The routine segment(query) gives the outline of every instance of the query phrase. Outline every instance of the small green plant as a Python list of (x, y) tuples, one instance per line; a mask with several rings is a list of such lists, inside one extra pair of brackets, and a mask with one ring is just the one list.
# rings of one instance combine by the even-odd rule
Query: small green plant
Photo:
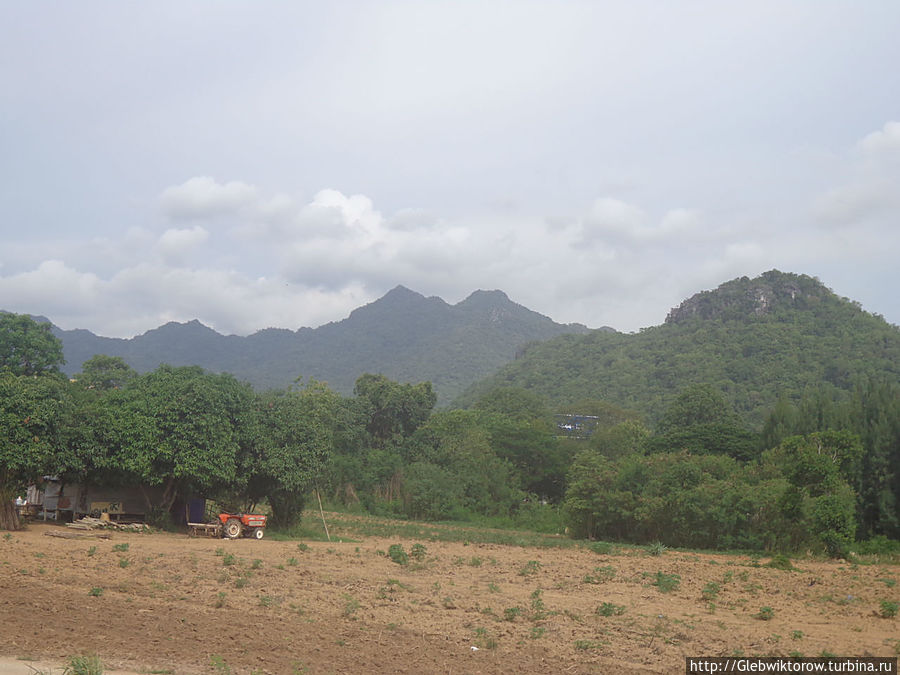
[(647, 551), (649, 555), (654, 556), (660, 556), (668, 549), (661, 541), (656, 541), (648, 546)]
[(215, 550), (215, 554), (217, 557), (221, 557), (225, 555), (225, 549), (220, 547)]
[(129, 549), (129, 543), (121, 543), (113, 545), (113, 551), (118, 552), (127, 552)]
[(500, 588), (497, 584), (493, 582), (489, 582), (488, 586), (488, 590), (493, 593), (495, 593), (500, 592)]
[(297, 547), (300, 552), (306, 552), (309, 548), (310, 547), (306, 544), (301, 542), (297, 544)]
[(353, 616), (360, 607), (359, 601), (349, 594), (343, 594), (343, 598), (345, 602), (342, 612), (342, 615), (347, 618), (353, 618)]
[(504, 620), (512, 622), (517, 618), (522, 615), (523, 611), (521, 607), (515, 606), (516, 607), (505, 608), (503, 614)]
[(388, 557), (395, 563), (399, 565), (407, 565), (409, 560), (408, 556), (401, 544), (392, 544), (388, 550)]
[(794, 630), (791, 634), (791, 639), (794, 640), (800, 640), (804, 637), (804, 633), (802, 631), (798, 630)]
[(222, 656), (218, 655), (212, 655), (210, 658), (210, 664), (216, 671), (220, 675), (232, 675), (232, 670)]
[(616, 570), (611, 566), (595, 567), (592, 573), (583, 577), (583, 582), (590, 584), (600, 584), (612, 580), (616, 574)]
[(97, 546), (92, 546), (88, 549), (87, 554), (90, 558), (91, 557), (95, 555), (97, 551)]
[(10, 541), (12, 538), (12, 534), (8, 532), (3, 535), (3, 539), (6, 541)]
[(475, 630), (475, 645), (482, 649), (495, 649), (498, 645), (497, 640), (491, 636), (485, 628), (481, 627), (477, 627)]
[(767, 621), (773, 619), (775, 613), (773, 608), (769, 606), (764, 606), (760, 608), (758, 613), (754, 615), (754, 618)]
[(266, 595), (259, 597), (259, 606), (269, 608), (276, 604), (276, 599), (271, 596)]
[(482, 558), (476, 556), (472, 556), (469, 561), (469, 566), (475, 567), (479, 567), (481, 566), (483, 562)]
[(411, 547), (410, 556), (418, 562), (424, 561), (427, 551), (426, 547), (420, 543), (416, 543)]
[(287, 560), (287, 564), (290, 566), (296, 566), (299, 564), (297, 559), (293, 557), (292, 557)]
[(246, 587), (249, 582), (249, 578), (245, 576), (239, 576), (235, 581), (235, 587), (239, 589)]
[(234, 554), (229, 553), (223, 556), (223, 566), (233, 566), (236, 562), (236, 558)]
[(603, 647), (604, 643), (600, 641), (588, 640), (575, 640), (575, 646), (576, 650), (583, 651), (590, 651), (597, 650)]
[(538, 561), (530, 560), (519, 570), (518, 574), (521, 576), (528, 576), (536, 574), (540, 569), (541, 565)]
[(225, 606), (226, 602), (226, 593), (221, 591), (217, 593), (217, 598), (214, 606), (217, 608), (221, 608)]
[(89, 592), (89, 595), (93, 597), (98, 597), (102, 596), (104, 588), (100, 587), (92, 587)]
[(539, 639), (544, 636), (546, 629), (540, 626), (532, 626), (529, 637), (532, 639)]
[(124, 557), (119, 559), (119, 567), (123, 568), (127, 568), (131, 563), (131, 562), (128, 558), (124, 558)]
[(63, 675), (103, 675), (103, 664), (98, 655), (79, 655), (71, 658), (63, 672)]
[(260, 569), (262, 566), (262, 560), (260, 559), (254, 559), (251, 565), (251, 569)]
[(655, 581), (651, 584), (657, 587), (660, 592), (667, 593), (678, 589), (680, 585), (680, 575), (676, 574), (666, 574), (658, 571), (656, 574)]
[(895, 601), (882, 600), (880, 603), (880, 616), (883, 618), (893, 618), (897, 616), (900, 605)]
[(619, 605), (609, 602), (603, 602), (596, 610), (596, 614), (606, 617), (616, 616), (624, 614), (626, 610), (625, 606)]
[(716, 600), (720, 591), (720, 587), (718, 583), (714, 582), (708, 582), (704, 587), (701, 592), (703, 599), (709, 602)]

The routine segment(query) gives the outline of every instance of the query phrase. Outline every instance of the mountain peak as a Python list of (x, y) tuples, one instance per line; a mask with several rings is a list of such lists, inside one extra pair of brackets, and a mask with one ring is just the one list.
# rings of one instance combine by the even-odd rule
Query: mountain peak
[(708, 319), (730, 319), (763, 317), (784, 309), (803, 310), (812, 308), (837, 297), (816, 278), (771, 270), (755, 278), (742, 277), (723, 283), (713, 291), (702, 291), (692, 296), (670, 311), (666, 319), (666, 324), (677, 324), (693, 318)]

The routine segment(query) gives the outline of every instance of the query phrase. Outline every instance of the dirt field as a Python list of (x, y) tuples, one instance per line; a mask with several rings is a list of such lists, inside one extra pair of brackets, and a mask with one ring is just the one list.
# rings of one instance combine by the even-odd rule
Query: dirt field
[[(765, 568), (751, 558), (666, 551), (656, 557), (640, 549), (617, 548), (603, 556), (585, 549), (526, 548), (488, 544), (444, 543), (422, 539), (369, 538), (347, 543), (196, 539), (185, 535), (112, 533), (110, 539), (61, 539), (44, 535), (57, 526), (39, 524), (0, 540), (0, 656), (27, 664), (38, 658), (59, 663), (76, 654), (97, 653), (108, 667), (142, 673), (518, 673), (684, 672), (685, 655), (817, 655), (895, 656), (900, 648), (900, 618), (881, 618), (881, 601), (900, 601), (900, 567), (800, 561), (796, 572)], [(400, 543), (408, 554), (417, 542), (427, 547), (423, 561), (400, 566), (386, 555), (391, 545)]]

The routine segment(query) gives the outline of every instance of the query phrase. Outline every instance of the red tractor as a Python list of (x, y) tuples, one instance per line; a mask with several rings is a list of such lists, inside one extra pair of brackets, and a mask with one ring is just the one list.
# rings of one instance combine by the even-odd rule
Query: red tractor
[(264, 515), (242, 514), (220, 513), (218, 519), (221, 525), (222, 536), (232, 539), (236, 539), (242, 536), (258, 539), (262, 539), (264, 536), (267, 517)]

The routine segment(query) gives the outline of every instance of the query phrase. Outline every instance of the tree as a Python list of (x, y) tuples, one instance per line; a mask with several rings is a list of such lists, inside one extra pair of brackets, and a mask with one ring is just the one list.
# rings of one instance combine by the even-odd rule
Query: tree
[(59, 372), (59, 368), (64, 362), (62, 343), (52, 334), (50, 323), (38, 323), (29, 316), (6, 313), (0, 313), (0, 371), (6, 370), (14, 374), (32, 376)]
[(779, 501), (781, 511), (796, 527), (792, 535), (793, 547), (805, 544), (805, 539), (810, 535), (823, 546), (829, 555), (840, 556), (845, 554), (856, 534), (856, 493), (852, 486), (859, 484), (862, 447), (857, 437), (847, 432), (830, 431), (790, 437), (777, 448), (766, 453), (763, 460), (773, 462), (780, 467), (789, 484)]
[[(472, 514), (487, 515), (510, 515), (523, 497), (514, 470), (510, 464), (496, 455), (491, 447), (489, 435), (480, 424), (478, 415), (470, 411), (456, 410), (436, 413), (409, 439), (407, 456), (416, 464), (428, 464), (441, 468), (440, 472), (420, 466), (419, 482), (405, 483), (406, 504), (422, 502), (416, 496), (416, 486), (425, 486), (423, 475), (429, 477), (428, 490), (434, 488), (433, 479), (443, 484), (443, 476), (452, 475), (459, 506)], [(447, 518), (454, 514), (444, 513), (442, 517)], [(435, 493), (447, 494), (442, 488)]]
[(18, 529), (19, 525), (13, 504), (17, 491), (22, 490), (30, 483), (37, 481), (42, 474), (66, 469), (55, 461), (60, 437), (60, 432), (70, 408), (70, 402), (65, 389), (66, 383), (60, 378), (48, 376), (38, 377), (7, 373), (0, 373), (0, 529)]
[(708, 385), (692, 385), (684, 390), (669, 407), (659, 426), (660, 433), (648, 441), (648, 451), (653, 452), (676, 452), (684, 450), (705, 454), (723, 454), (746, 462), (758, 455), (759, 447), (758, 437), (743, 426), (739, 418), (716, 389)]
[(502, 415), (512, 420), (528, 422), (549, 417), (549, 412), (542, 398), (534, 392), (518, 387), (499, 386), (492, 389), (479, 397), (474, 406), (475, 410)]
[(137, 376), (137, 372), (128, 365), (122, 358), (98, 354), (83, 363), (83, 372), (74, 378), (85, 387), (103, 391), (122, 388)]
[(259, 438), (248, 446), (248, 451), (242, 458), (242, 471), (247, 477), (247, 498), (252, 504), (267, 498), (272, 510), (273, 526), (288, 527), (300, 521), (305, 495), (325, 469), (331, 457), (334, 444), (335, 419), (341, 398), (322, 383), (312, 381), (302, 390), (265, 394), (256, 398), (257, 419), (255, 425)]
[(195, 493), (208, 498), (233, 488), (239, 477), (237, 463), (253, 395), (252, 389), (228, 374), (208, 374), (198, 367), (175, 367), (163, 365), (156, 370), (136, 378), (131, 386), (120, 392), (110, 392), (110, 402), (117, 405), (117, 413), (107, 439), (111, 447), (106, 469), (118, 473), (121, 479), (137, 482), (140, 486), (162, 486), (163, 494), (161, 503), (153, 503), (145, 491), (148, 506), (160, 512), (168, 512), (178, 495)]
[(427, 419), (437, 400), (430, 382), (425, 382), (414, 385), (397, 383), (382, 375), (375, 375), (366, 373), (357, 379), (353, 393), (368, 404), (368, 421), (366, 427), (377, 446), (382, 447), (388, 443), (409, 436)]

